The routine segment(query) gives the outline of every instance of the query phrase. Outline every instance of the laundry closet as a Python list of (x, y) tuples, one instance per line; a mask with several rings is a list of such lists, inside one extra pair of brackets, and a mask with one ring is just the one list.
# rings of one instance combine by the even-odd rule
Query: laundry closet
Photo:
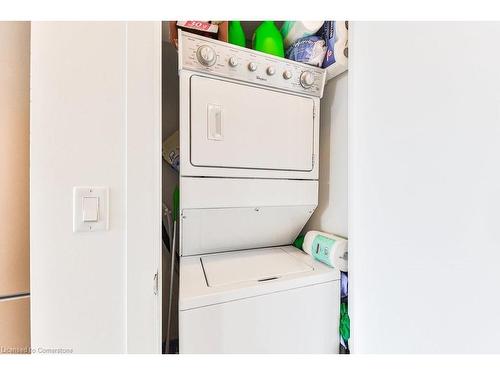
[[(35, 22), (31, 23), (30, 220), (31, 346), (63, 349), (76, 353), (299, 352), (339, 352), (340, 272), (320, 262), (293, 245), (299, 235), (313, 229), (347, 238), (347, 71), (330, 78), (323, 69), (181, 31), (178, 49), (170, 42), (168, 22)], [(242, 22), (249, 47), (251, 35), (261, 22)], [(178, 161), (167, 162), (177, 139)]]
[[(339, 353), (339, 334), (341, 274), (338, 269), (327, 266), (292, 244), (298, 236), (310, 230), (318, 230), (347, 238), (347, 73), (343, 67), (328, 70), (296, 62), (191, 33), (187, 30), (178, 30), (173, 43), (171, 22), (162, 22), (162, 121), (163, 161), (162, 165), (163, 235), (162, 269), (163, 351), (173, 353)], [(260, 22), (241, 22), (248, 39)]]

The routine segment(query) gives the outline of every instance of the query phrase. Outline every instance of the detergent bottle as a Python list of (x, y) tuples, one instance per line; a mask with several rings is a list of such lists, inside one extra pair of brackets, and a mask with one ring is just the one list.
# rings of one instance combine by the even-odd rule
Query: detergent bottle
[(240, 21), (229, 21), (228, 32), (228, 39), (229, 43), (244, 47), (246, 46), (246, 40), (244, 32), (242, 27)]
[(280, 57), (284, 57), (284, 49), (282, 36), (280, 32), (274, 23), (274, 21), (263, 21), (258, 27), (255, 31), (253, 36), (252, 45), (253, 49)]
[(348, 243), (347, 239), (328, 233), (316, 231), (310, 231), (306, 233), (302, 246), (303, 250), (317, 260), (337, 269), (344, 272), (348, 272)]

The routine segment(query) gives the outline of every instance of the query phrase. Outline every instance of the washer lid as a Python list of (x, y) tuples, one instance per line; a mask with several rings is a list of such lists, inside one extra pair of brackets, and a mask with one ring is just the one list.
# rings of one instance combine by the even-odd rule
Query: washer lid
[(312, 287), (328, 282), (338, 282), (341, 273), (336, 269), (319, 262), (308, 254), (292, 246), (281, 246), (279, 247), (243, 250), (199, 256), (181, 256), (180, 263), (179, 298), (179, 310), (183, 311), (223, 303), (306, 287)]
[(214, 287), (225, 286), (238, 283), (252, 281), (268, 281), (276, 279), (286, 275), (295, 274), (314, 270), (314, 268), (288, 253), (283, 248), (277, 248), (255, 249), (247, 251), (235, 251), (200, 257), (208, 287)]

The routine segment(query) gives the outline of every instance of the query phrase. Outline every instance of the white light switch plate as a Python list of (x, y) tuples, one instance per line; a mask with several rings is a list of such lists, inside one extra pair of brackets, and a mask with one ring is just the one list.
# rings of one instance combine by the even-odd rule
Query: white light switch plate
[[(109, 191), (108, 187), (73, 187), (73, 232), (85, 232), (104, 231), (109, 229)], [(97, 221), (84, 221), (84, 198), (97, 198), (98, 204)], [(87, 220), (89, 217), (87, 212), (87, 214)]]

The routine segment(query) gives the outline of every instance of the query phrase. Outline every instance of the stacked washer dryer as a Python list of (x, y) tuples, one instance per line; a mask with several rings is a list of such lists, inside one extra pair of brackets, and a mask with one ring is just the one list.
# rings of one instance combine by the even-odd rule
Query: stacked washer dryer
[(310, 256), (290, 245), (313, 213), (318, 202), (319, 106), (325, 79), (325, 73), (320, 69), (184, 32), (179, 33), (180, 114), (180, 242), (179, 353), (338, 353), (339, 295), (339, 272), (313, 260)]

